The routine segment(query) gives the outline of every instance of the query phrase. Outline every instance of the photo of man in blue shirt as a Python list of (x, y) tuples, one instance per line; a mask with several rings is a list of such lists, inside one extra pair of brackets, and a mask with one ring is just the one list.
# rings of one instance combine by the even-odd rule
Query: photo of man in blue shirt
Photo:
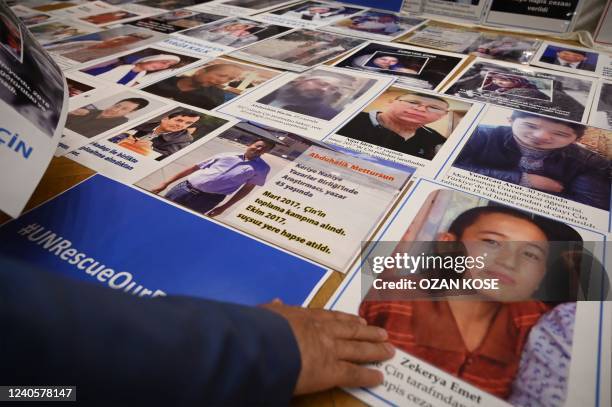
[[(204, 161), (190, 167), (174, 175), (155, 188), (150, 191), (159, 194), (175, 182), (182, 179), (180, 183), (173, 186), (163, 197), (203, 214), (213, 217), (219, 215), (249, 194), (255, 186), (264, 186), (270, 167), (260, 156), (271, 151), (275, 147), (275, 143), (268, 139), (260, 138), (247, 146), (243, 154), (229, 153), (218, 154)], [(229, 200), (222, 205), (218, 206), (227, 196), (233, 194)]]

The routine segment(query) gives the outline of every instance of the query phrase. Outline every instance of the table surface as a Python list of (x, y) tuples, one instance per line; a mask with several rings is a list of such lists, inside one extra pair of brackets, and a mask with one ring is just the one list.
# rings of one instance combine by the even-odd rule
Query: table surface
[[(38, 206), (43, 203), (96, 173), (94, 171), (65, 157), (54, 157), (28, 203), (24, 212)], [(328, 407), (361, 406), (367, 405), (340, 389), (331, 390), (306, 396), (295, 397), (293, 404), (299, 406), (319, 406)], [(321, 308), (327, 302), (342, 281), (344, 275), (339, 272), (333, 272), (328, 279), (321, 287), (308, 307)], [(493, 32), (502, 34), (517, 35), (517, 33), (496, 30), (478, 29), (484, 32)], [(0, 211), (0, 225), (10, 220), (9, 216)], [(474, 57), (469, 56), (455, 75), (459, 74), (463, 68), (472, 61)], [(570, 44), (577, 44), (577, 41), (561, 40), (554, 38), (554, 42), (562, 42)], [(539, 35), (523, 35), (527, 37), (542, 39), (550, 39)], [(452, 26), (454, 25), (438, 22), (433, 25)], [(408, 38), (412, 34), (409, 34), (393, 42), (401, 42), (404, 38)], [(327, 64), (332, 64), (336, 61), (332, 61)], [(448, 83), (454, 78), (449, 78)]]

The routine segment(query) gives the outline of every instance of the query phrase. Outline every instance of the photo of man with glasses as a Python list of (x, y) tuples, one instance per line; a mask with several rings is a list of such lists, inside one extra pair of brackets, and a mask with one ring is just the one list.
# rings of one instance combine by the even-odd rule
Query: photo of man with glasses
[(385, 108), (361, 112), (337, 133), (341, 135), (382, 147), (421, 158), (431, 160), (446, 140), (442, 134), (426, 125), (441, 120), (449, 115), (450, 109), (449, 102), (442, 98), (433, 95), (410, 92), (402, 94), (387, 102)]

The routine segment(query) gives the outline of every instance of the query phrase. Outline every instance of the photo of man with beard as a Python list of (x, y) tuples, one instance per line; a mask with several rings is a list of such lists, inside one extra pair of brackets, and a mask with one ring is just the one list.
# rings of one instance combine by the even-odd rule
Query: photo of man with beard
[(350, 75), (334, 74), (323, 71), (314, 71), (311, 73), (300, 77), (290, 82), (271, 93), (260, 99), (256, 102), (324, 120), (331, 120), (341, 112), (341, 107), (337, 106), (337, 102), (343, 97), (348, 90), (355, 91), (352, 88), (354, 80)]

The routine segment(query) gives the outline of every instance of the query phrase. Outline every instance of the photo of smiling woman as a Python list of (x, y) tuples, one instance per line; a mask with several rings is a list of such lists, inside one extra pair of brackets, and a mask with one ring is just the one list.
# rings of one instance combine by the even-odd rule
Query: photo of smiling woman
[[(510, 398), (521, 360), (522, 352), (528, 340), (531, 329), (558, 304), (575, 301), (576, 295), (572, 283), (578, 274), (577, 268), (561, 255), (582, 248), (582, 238), (577, 232), (565, 224), (458, 191), (438, 190), (430, 194), (402, 238), (395, 253), (410, 252), (410, 244), (419, 246), (418, 254), (422, 252), (424, 241), (431, 242), (433, 253), (449, 254), (438, 247), (454, 248), (461, 247), (460, 255), (484, 259), (480, 267), (475, 262), (460, 274), (452, 269), (436, 270), (432, 272), (444, 273), (446, 281), (497, 279), (498, 289), (477, 288), (460, 290), (404, 290), (400, 293), (371, 289), (360, 306), (359, 313), (369, 323), (386, 329), (391, 343), (401, 350), (441, 369), (452, 375), (502, 399)], [(422, 278), (432, 280), (430, 270), (422, 269), (408, 277), (414, 279)], [(382, 275), (389, 281), (399, 278), (402, 273), (388, 268)], [(550, 393), (548, 387), (563, 384), (550, 382), (538, 391)], [(550, 286), (554, 286), (555, 294), (550, 296)], [(549, 301), (553, 297), (558, 301)]]
[(454, 167), (477, 173), (511, 183), (534, 189), (608, 211), (610, 198), (611, 162), (607, 146), (612, 139), (612, 132), (585, 126), (581, 124), (525, 112), (506, 109), (491, 108), (465, 145), (455, 162)]

